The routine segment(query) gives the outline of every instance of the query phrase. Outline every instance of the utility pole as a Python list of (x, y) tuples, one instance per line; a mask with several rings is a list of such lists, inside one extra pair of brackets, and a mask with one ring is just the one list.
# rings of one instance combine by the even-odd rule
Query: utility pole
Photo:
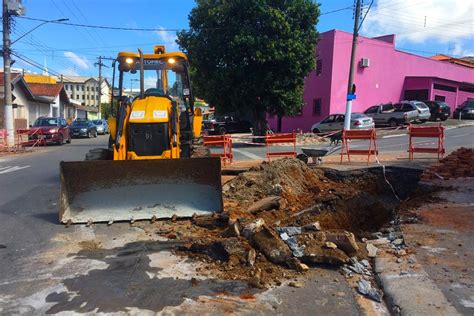
[(7, 131), (7, 146), (14, 146), (14, 133), (13, 110), (12, 101), (11, 78), (11, 70), (10, 41), (10, 15), (8, 9), (8, 0), (3, 0), (2, 5), (3, 31), (3, 53), (4, 75), (4, 127)]
[(344, 129), (349, 130), (351, 121), (352, 101), (355, 97), (354, 80), (354, 75), (356, 60), (356, 52), (358, 36), (359, 26), (359, 22), (361, 7), (361, 0), (356, 0), (354, 26), (351, 55), (349, 75), (347, 94), (347, 101), (346, 108), (344, 125)]
[(99, 120), (101, 117), (101, 104), (102, 86), (102, 67), (105, 66), (102, 62), (102, 56), (99, 56), (98, 58), (98, 62), (94, 63), (99, 67), (99, 84), (98, 91), (99, 95), (98, 110), (99, 111), (98, 116)]

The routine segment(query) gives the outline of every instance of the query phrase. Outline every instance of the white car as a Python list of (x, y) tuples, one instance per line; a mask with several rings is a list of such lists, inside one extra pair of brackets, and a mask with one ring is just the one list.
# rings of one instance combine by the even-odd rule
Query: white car
[[(344, 114), (331, 114), (321, 121), (315, 124), (311, 128), (312, 133), (322, 133), (341, 130), (343, 129), (345, 116)], [(361, 113), (351, 113), (351, 129), (369, 129), (374, 128), (375, 124), (374, 123), (373, 118)]]

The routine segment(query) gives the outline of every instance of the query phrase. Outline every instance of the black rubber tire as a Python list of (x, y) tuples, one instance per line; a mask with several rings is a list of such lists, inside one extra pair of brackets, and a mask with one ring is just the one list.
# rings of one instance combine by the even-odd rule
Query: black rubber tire
[(57, 143), (57, 145), (62, 146), (64, 143), (64, 136), (61, 134), (59, 134), (59, 139)]
[(87, 133), (87, 138), (91, 138), (91, 134), (89, 130)]
[(316, 128), (311, 131), (315, 134), (318, 134), (322, 132), (318, 129)]
[(71, 143), (72, 138), (69, 134), (69, 136), (66, 140), (66, 143), (69, 144)]
[(448, 117), (444, 117), (439, 119), (442, 121), (446, 121), (448, 118)]
[(98, 136), (98, 134), (96, 130), (93, 135), (94, 138), (97, 138)]
[(301, 153), (297, 155), (296, 158), (302, 161), (306, 164), (308, 164), (309, 157), (305, 154), (303, 153)]
[(219, 135), (223, 135), (227, 133), (227, 131), (225, 127), (219, 127), (218, 131)]
[(399, 125), (396, 119), (390, 119), (388, 122), (389, 126), (392, 127), (397, 127)]
[(103, 148), (96, 148), (89, 150), (89, 151), (85, 156), (85, 160), (113, 160), (113, 153), (111, 150)]

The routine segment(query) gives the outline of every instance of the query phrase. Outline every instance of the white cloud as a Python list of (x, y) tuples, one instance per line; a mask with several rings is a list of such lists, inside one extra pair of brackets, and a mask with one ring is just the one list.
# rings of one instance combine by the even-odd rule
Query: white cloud
[(91, 68), (91, 67), (88, 60), (87, 59), (76, 54), (70, 51), (66, 51), (65, 53), (64, 51), (64, 56), (68, 58), (76, 65), (80, 68), (84, 69), (88, 69)]
[(177, 38), (176, 33), (172, 31), (166, 31), (164, 27), (160, 26), (158, 27), (159, 31), (156, 31), (156, 33), (159, 37), (161, 41), (162, 42), (158, 44), (162, 44), (166, 46), (168, 52), (169, 51), (176, 50), (178, 47), (176, 42)]
[(66, 76), (79, 76), (79, 74), (74, 68), (70, 67), (68, 68), (67, 68), (60, 72), (62, 74)]
[(474, 41), (474, 1), (468, 0), (427, 0), (423, 1), (417, 0), (376, 0), (374, 5), (368, 14), (362, 29), (364, 35), (371, 36), (375, 36), (395, 33), (399, 42), (424, 43), (430, 41), (435, 41), (441, 43), (458, 43), (462, 41)]
[(463, 44), (459, 42), (456, 42), (451, 52), (452, 55), (455, 56), (474, 56), (474, 50), (465, 49)]

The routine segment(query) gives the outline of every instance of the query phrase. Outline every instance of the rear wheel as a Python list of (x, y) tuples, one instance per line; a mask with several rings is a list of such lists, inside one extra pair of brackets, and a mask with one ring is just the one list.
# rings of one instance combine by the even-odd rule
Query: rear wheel
[(396, 119), (390, 119), (388, 122), (389, 126), (392, 127), (397, 127), (398, 125), (398, 123)]
[(226, 134), (227, 131), (225, 127), (219, 127), (218, 131), (220, 135), (222, 135)]
[(98, 135), (98, 134), (96, 130), (93, 135), (95, 135), (92, 137), (96, 138)]
[(317, 128), (315, 128), (311, 131), (315, 134), (318, 134), (322, 132)]
[(66, 140), (66, 143), (70, 144), (71, 142), (72, 136), (71, 138), (70, 134)]
[(58, 145), (60, 146), (64, 144), (64, 136), (61, 134), (59, 134), (57, 144)]
[(91, 134), (89, 130), (87, 133), (87, 138), (91, 138)]
[(449, 118), (447, 117), (441, 117), (440, 119), (441, 121), (445, 121)]

